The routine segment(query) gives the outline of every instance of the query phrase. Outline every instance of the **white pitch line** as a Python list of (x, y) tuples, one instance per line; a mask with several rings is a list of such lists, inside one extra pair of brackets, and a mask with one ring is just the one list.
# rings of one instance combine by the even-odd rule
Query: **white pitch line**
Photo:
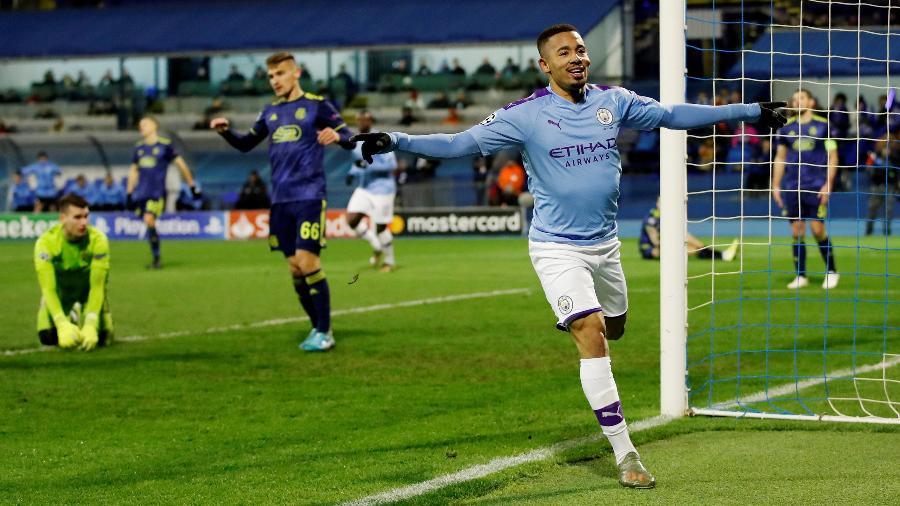
[[(466, 300), (512, 295), (529, 294), (531, 290), (524, 288), (509, 289), (444, 296), (390, 303), (378, 304), (369, 306), (343, 309), (332, 311), (332, 317), (353, 314), (445, 303)], [(224, 326), (213, 327), (198, 331), (190, 331), (184, 330), (166, 332), (151, 336), (136, 335), (116, 338), (115, 342), (138, 342), (150, 340), (167, 339), (192, 335), (201, 335), (261, 328), (275, 326), (309, 320), (304, 316), (266, 320), (245, 324), (236, 324)], [(5, 356), (14, 356), (55, 350), (58, 348), (51, 346), (41, 346), (43, 347), (12, 350), (4, 350), (1, 354)]]
[[(545, 460), (567, 450), (599, 441), (604, 438), (601, 432), (587, 437), (564, 441), (547, 447), (537, 449), (514, 456), (495, 458), (487, 463), (474, 466), (449, 474), (411, 485), (393, 489), (344, 503), (340, 506), (369, 506), (399, 501), (426, 494), (448, 486), (484, 477), (516, 466)], [(825, 382), (825, 377), (801, 381), (795, 384), (788, 384), (765, 391), (761, 391), (743, 398), (744, 403), (761, 401), (773, 396), (787, 395), (797, 389), (805, 389)], [(638, 432), (665, 425), (677, 418), (659, 415), (648, 419), (640, 420), (629, 425), (630, 432)], [(900, 355), (893, 359), (876, 364), (856, 368), (855, 373), (865, 373), (895, 365), (900, 363)], [(843, 369), (833, 373), (827, 379), (833, 379), (853, 375), (854, 369)], [(716, 405), (717, 409), (727, 409), (739, 406), (737, 402)]]
[[(567, 450), (598, 441), (604, 437), (601, 432), (593, 435), (565, 441), (514, 456), (496, 458), (485, 464), (476, 465), (457, 472), (437, 477), (430, 480), (372, 495), (348, 502), (343, 503), (342, 506), (370, 506), (403, 500), (418, 496), (452, 485), (484, 477), (509, 468), (521, 465), (545, 460)], [(657, 427), (670, 422), (675, 418), (660, 415), (647, 419), (641, 420), (629, 425), (630, 432), (637, 432)]]

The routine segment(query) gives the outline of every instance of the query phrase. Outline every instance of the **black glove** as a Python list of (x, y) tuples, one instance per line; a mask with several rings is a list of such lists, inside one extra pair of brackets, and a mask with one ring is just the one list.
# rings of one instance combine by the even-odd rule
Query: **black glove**
[(126, 210), (133, 210), (135, 207), (135, 203), (133, 199), (132, 193), (128, 193), (126, 196)]
[(348, 140), (351, 142), (363, 142), (361, 150), (363, 159), (369, 163), (373, 163), (372, 155), (388, 152), (392, 150), (392, 141), (390, 137), (387, 133), (361, 133), (353, 136)]
[(202, 191), (198, 188), (195, 186), (191, 186), (190, 188), (193, 199), (198, 200), (202, 198)]
[(787, 121), (786, 117), (776, 110), (786, 106), (786, 102), (760, 102), (759, 104), (761, 111), (757, 124), (765, 128), (777, 129), (785, 125)]

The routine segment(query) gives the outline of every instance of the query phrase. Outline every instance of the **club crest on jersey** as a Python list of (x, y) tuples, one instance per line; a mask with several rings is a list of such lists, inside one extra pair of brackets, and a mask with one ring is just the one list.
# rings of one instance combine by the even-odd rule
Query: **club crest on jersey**
[(297, 120), (301, 120), (305, 119), (306, 115), (306, 109), (301, 107), (296, 110), (294, 115)]
[(606, 125), (610, 125), (613, 121), (613, 116), (612, 112), (608, 109), (604, 108), (599, 108), (596, 113), (596, 117), (599, 123)]
[(479, 125), (486, 126), (490, 124), (494, 121), (496, 117), (496, 113), (492, 113), (479, 123), (481, 124)]
[(557, 303), (559, 309), (562, 314), (568, 314), (572, 311), (573, 305), (573, 300), (568, 296), (563, 295), (559, 298)]

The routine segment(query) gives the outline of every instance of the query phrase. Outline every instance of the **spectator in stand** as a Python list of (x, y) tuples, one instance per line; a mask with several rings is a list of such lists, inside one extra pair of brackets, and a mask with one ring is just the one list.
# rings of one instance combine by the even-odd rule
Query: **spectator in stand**
[(448, 125), (455, 125), (460, 123), (461, 119), (456, 108), (448, 108), (448, 115), (442, 119), (441, 124)]
[(111, 173), (107, 173), (102, 183), (98, 188), (96, 192), (96, 199), (93, 208), (100, 211), (121, 211), (125, 209), (126, 199), (125, 190), (123, 185), (116, 183)]
[(524, 170), (520, 163), (516, 160), (509, 160), (500, 170), (498, 175), (492, 186), (488, 191), (490, 204), (494, 206), (500, 206), (505, 207), (518, 205), (518, 197), (525, 188), (526, 180), (526, 175)]
[(451, 103), (445, 91), (438, 91), (435, 96), (432, 100), (428, 102), (427, 107), (430, 109), (446, 109), (451, 107)]
[(254, 69), (253, 80), (256, 81), (267, 81), (268, 79), (267, 72), (265, 68), (259, 65)]
[[(309, 80), (313, 80), (312, 74), (311, 73), (305, 63), (300, 63), (299, 67), (301, 72), (301, 79)], [(268, 79), (268, 76), (265, 78)]]
[[(118, 84), (126, 86), (134, 86), (134, 81), (132, 77), (126, 68), (122, 68), (120, 79), (118, 80)], [(198, 70), (198, 75), (202, 71), (205, 75), (205, 68), (201, 66)]]
[(81, 88), (85, 88), (90, 87), (92, 83), (91, 83), (90, 79), (87, 75), (84, 70), (79, 70), (75, 85)]
[(524, 69), (523, 73), (534, 74), (540, 74), (541, 72), (538, 68), (536, 64), (535, 59), (531, 58), (528, 61), (528, 66)]
[(419, 68), (416, 75), (423, 76), (428, 76), (433, 74), (432, 70), (431, 70), (426, 61), (423, 57), (420, 61)]
[(0, 120), (0, 134), (2, 134), (15, 133), (17, 129), (14, 125), (6, 124), (4, 121)]
[(193, 180), (195, 191), (192, 190), (191, 186), (182, 180), (180, 186), (178, 197), (175, 203), (176, 211), (197, 211), (203, 209), (204, 205), (203, 197), (201, 193), (202, 189), (199, 180), (195, 179)]
[(339, 67), (339, 72), (334, 76), (333, 81), (336, 82), (343, 82), (343, 91), (341, 94), (339, 89), (335, 86), (336, 93), (332, 97), (333, 102), (336, 104), (349, 104), (357, 94), (359, 90), (359, 87), (347, 70), (345, 65), (342, 63)]
[(709, 96), (704, 90), (698, 93), (695, 103), (699, 105), (712, 105), (712, 101)]
[(415, 111), (424, 109), (425, 105), (421, 98), (420, 98), (417, 90), (413, 88), (410, 91), (409, 97), (405, 101), (403, 105), (412, 109)]
[(37, 158), (36, 162), (27, 166), (22, 168), (21, 172), (24, 177), (34, 176), (36, 183), (36, 190), (37, 204), (35, 207), (35, 212), (46, 212), (58, 210), (56, 202), (59, 193), (56, 184), (56, 178), (62, 175), (62, 171), (58, 165), (50, 161), (46, 152), (41, 151), (37, 154)]
[(21, 171), (16, 171), (13, 176), (13, 184), (11, 188), (11, 207), (14, 212), (30, 212), (34, 211), (36, 204), (36, 199), (35, 192), (28, 183), (22, 176)]
[(52, 69), (49, 69), (45, 72), (43, 80), (43, 84), (50, 85), (54, 85), (56, 84), (56, 80), (53, 72)]
[(65, 189), (64, 193), (71, 193), (79, 196), (85, 199), (89, 204), (93, 205), (96, 200), (96, 195), (92, 186), (88, 184), (86, 177), (82, 174), (78, 174), (76, 177), (73, 185)]
[(194, 124), (193, 129), (196, 130), (207, 130), (209, 124), (212, 119), (221, 115), (227, 108), (224, 99), (221, 97), (215, 97), (204, 111), (204, 116), (199, 121)]
[(505, 77), (509, 77), (514, 76), (520, 73), (520, 69), (519, 65), (515, 64), (512, 58), (508, 57), (505, 65), (501, 71), (501, 74)]
[(392, 67), (391, 73), (405, 76), (410, 74), (410, 69), (407, 60), (404, 58), (400, 58), (392, 62), (391, 69)]
[(241, 189), (240, 195), (235, 205), (235, 209), (245, 209), (249, 210), (262, 209), (268, 209), (270, 206), (270, 200), (266, 186), (260, 177), (257, 170), (252, 170), (249, 174), (247, 179)]
[(452, 105), (453, 105), (453, 108), (461, 110), (466, 108), (473, 104), (467, 97), (464, 91), (460, 90), (457, 94)]
[(419, 120), (414, 116), (412, 108), (405, 106), (402, 109), (402, 114), (399, 122), (401, 125), (408, 126)]
[(450, 68), (450, 73), (454, 75), (464, 76), (466, 75), (466, 71), (461, 65), (458, 59), (454, 58), (452, 61), (453, 65), (451, 69)]
[(475, 73), (481, 75), (496, 75), (497, 72), (495, 67), (491, 64), (488, 57), (484, 57), (482, 64), (476, 69)]
[(110, 86), (116, 83), (111, 70), (107, 70), (99, 82), (97, 86)]
[(242, 82), (246, 80), (245, 76), (239, 71), (237, 66), (233, 64), (230, 67), (230, 71), (225, 81), (234, 82)]

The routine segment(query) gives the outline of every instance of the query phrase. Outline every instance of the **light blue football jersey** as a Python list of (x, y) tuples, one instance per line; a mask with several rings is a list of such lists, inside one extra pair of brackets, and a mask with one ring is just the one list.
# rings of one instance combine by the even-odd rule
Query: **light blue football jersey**
[(518, 148), (522, 154), (530, 192), (534, 195), (535, 207), (529, 238), (534, 241), (592, 245), (614, 238), (617, 233), (616, 220), (620, 187), (621, 161), (617, 145), (618, 133), (624, 128), (650, 130), (659, 126), (667, 113), (666, 109), (656, 101), (623, 88), (588, 85), (582, 103), (572, 103), (553, 92), (549, 86), (494, 112), (478, 125), (469, 130), (484, 155), (506, 148)]
[[(398, 166), (396, 154), (392, 152), (373, 155), (373, 163), (364, 168), (360, 168), (352, 164), (348, 174), (355, 178), (358, 187), (366, 190), (375, 195), (388, 195), (396, 193), (396, 183), (393, 172)], [(353, 161), (359, 161), (363, 159), (361, 151), (362, 142), (357, 144), (352, 153)]]

